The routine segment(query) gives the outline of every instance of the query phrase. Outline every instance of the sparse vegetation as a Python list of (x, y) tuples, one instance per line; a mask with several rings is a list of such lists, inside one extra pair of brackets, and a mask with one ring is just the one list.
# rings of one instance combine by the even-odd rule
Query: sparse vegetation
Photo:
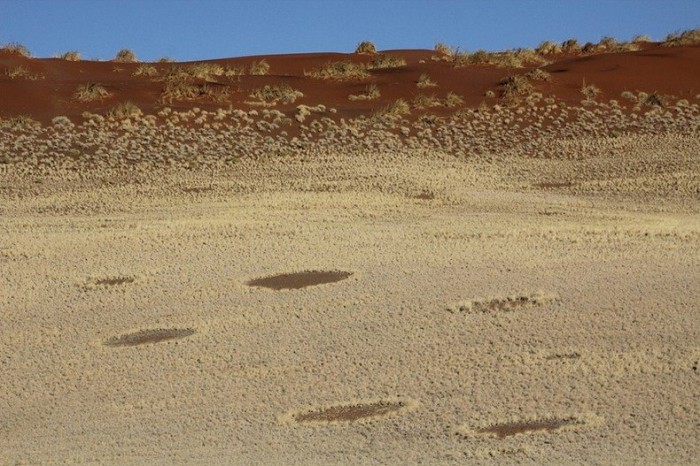
[(355, 53), (360, 54), (368, 54), (372, 55), (377, 53), (377, 50), (375, 44), (370, 41), (364, 41), (359, 44), (358, 45), (355, 51)]
[(561, 51), (564, 53), (580, 53), (582, 49), (581, 45), (579, 44), (578, 40), (574, 39), (568, 39), (563, 42), (561, 46)]
[(28, 68), (22, 65), (8, 69), (5, 73), (9, 78), (13, 79), (17, 79), (36, 80), (41, 78), (42, 76), (38, 74), (31, 72)]
[(526, 96), (532, 93), (534, 90), (527, 77), (522, 75), (511, 75), (500, 81), (501, 91), (502, 98), (513, 99), (519, 97)]
[(669, 47), (691, 45), (700, 44), (700, 28), (673, 33), (668, 35), (661, 45)]
[(379, 54), (370, 62), (369, 67), (371, 69), (382, 69), (397, 68), (401, 67), (406, 66), (406, 62), (403, 58), (391, 55)]
[(562, 47), (558, 44), (554, 42), (550, 41), (544, 41), (535, 49), (538, 54), (543, 55), (549, 55), (559, 53), (562, 51)]
[(156, 61), (159, 63), (172, 63), (174, 60), (166, 56), (160, 58)]
[(652, 42), (651, 38), (648, 35), (644, 34), (642, 35), (636, 35), (632, 38), (632, 42), (635, 43), (648, 43)]
[(440, 106), (443, 104), (435, 95), (429, 95), (420, 94), (415, 96), (412, 102), (412, 107), (418, 109), (422, 109)]
[(380, 97), (380, 91), (378, 87), (374, 84), (369, 84), (366, 88), (364, 93), (355, 95), (352, 94), (348, 96), (348, 99), (352, 101), (365, 100), (372, 100)]
[(267, 75), (270, 70), (270, 66), (266, 60), (262, 58), (262, 60), (254, 62), (250, 65), (249, 70), (249, 74), (254, 75)]
[(279, 85), (267, 85), (261, 88), (254, 90), (250, 95), (250, 97), (266, 103), (275, 104), (279, 102), (286, 104), (293, 103), (299, 98), (303, 97), (303, 93), (290, 87), (288, 84), (281, 84)]
[(158, 75), (158, 71), (156, 67), (152, 65), (144, 64), (140, 64), (134, 72), (132, 76), (141, 76), (152, 77)]
[(136, 56), (134, 52), (128, 49), (121, 49), (117, 54), (114, 61), (124, 63), (134, 63), (138, 61)]
[(524, 75), (529, 79), (536, 81), (549, 81), (551, 78), (551, 74), (545, 70), (541, 68), (535, 68)]
[(410, 109), (410, 105), (403, 99), (399, 99), (394, 102), (383, 108), (374, 113), (374, 117), (378, 118), (385, 117), (389, 117), (391, 118), (409, 114), (411, 113)]
[(61, 55), (61, 59), (69, 61), (79, 61), (81, 60), (81, 56), (80, 52), (76, 51), (69, 51)]
[(667, 99), (662, 95), (654, 91), (653, 93), (646, 95), (642, 101), (645, 106), (654, 107), (665, 107)]
[(82, 102), (89, 102), (98, 100), (102, 100), (112, 95), (101, 85), (96, 83), (88, 83), (78, 87), (76, 91), (74, 92), (73, 97), (78, 100)]
[(364, 65), (348, 61), (335, 61), (326, 63), (308, 73), (304, 73), (308, 76), (321, 79), (364, 79), (370, 76)]
[(417, 87), (422, 88), (432, 87), (436, 87), (437, 83), (433, 82), (430, 77), (426, 74), (421, 74), (419, 78), (417, 83)]

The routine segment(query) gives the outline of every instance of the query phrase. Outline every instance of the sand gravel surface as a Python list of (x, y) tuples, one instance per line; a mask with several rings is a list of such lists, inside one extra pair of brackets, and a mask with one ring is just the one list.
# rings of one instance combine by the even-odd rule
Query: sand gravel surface
[[(619, 158), (589, 157), (571, 160), (460, 160), (435, 154), (319, 155), (244, 161), (227, 171), (205, 172), (97, 173), (93, 178), (58, 172), (36, 184), (24, 173), (4, 171), (0, 223), (0, 464), (106, 463), (111, 464), (697, 464), (700, 409), (700, 228), (696, 137), (663, 144), (667, 164), (660, 164), (658, 140), (636, 146), (626, 157), (640, 162), (633, 177)], [(254, 281), (286, 274), (294, 286), (267, 288)], [(666, 179), (682, 180), (669, 193)]]

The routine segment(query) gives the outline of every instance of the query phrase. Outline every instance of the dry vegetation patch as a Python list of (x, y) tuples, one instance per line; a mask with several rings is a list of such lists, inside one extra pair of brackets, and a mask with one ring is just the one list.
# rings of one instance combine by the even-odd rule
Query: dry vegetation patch
[(27, 47), (21, 44), (15, 42), (11, 42), (3, 45), (0, 49), (0, 51), (8, 52), (20, 55), (26, 58), (31, 58), (31, 53)]
[(124, 63), (134, 63), (138, 61), (136, 56), (134, 52), (128, 49), (121, 49), (117, 54), (114, 61)]
[(39, 74), (31, 72), (28, 68), (22, 65), (21, 65), (8, 69), (5, 73), (9, 78), (14, 79), (18, 79), (35, 80), (43, 78), (43, 76)]
[(369, 69), (387, 69), (403, 67), (407, 64), (405, 59), (397, 56), (384, 54), (378, 54), (369, 64)]
[(421, 88), (421, 89), (429, 87), (435, 87), (439, 86), (435, 82), (431, 80), (430, 76), (424, 73), (420, 75), (420, 76), (417, 83), (417, 87)]
[(62, 54), (60, 58), (64, 60), (71, 61), (80, 61), (81, 59), (81, 55), (79, 51), (69, 51), (63, 54)]
[(337, 61), (333, 62), (328, 62), (304, 74), (307, 76), (320, 79), (336, 79), (340, 80), (351, 79), (365, 79), (371, 76), (370, 75), (365, 66), (361, 64), (348, 61)]
[(372, 55), (377, 53), (377, 51), (376, 47), (374, 43), (370, 41), (362, 41), (356, 48), (355, 53), (360, 54), (367, 54)]
[(84, 102), (89, 102), (93, 101), (102, 100), (106, 98), (111, 96), (112, 94), (105, 89), (102, 85), (95, 83), (88, 83), (78, 87), (72, 96), (77, 100)]
[(282, 84), (278, 85), (267, 85), (261, 88), (256, 89), (250, 93), (250, 97), (266, 103), (273, 104), (280, 102), (284, 104), (292, 103), (305, 95), (302, 92), (294, 89), (290, 86), (286, 84)]

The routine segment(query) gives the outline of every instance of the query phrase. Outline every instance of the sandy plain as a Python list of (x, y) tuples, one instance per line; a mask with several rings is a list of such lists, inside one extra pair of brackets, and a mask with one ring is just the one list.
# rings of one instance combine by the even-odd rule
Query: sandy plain
[[(27, 195), (16, 194), (31, 184), (25, 171), (4, 166), (0, 253), (2, 336), (0, 343), (0, 463), (7, 464), (109, 463), (128, 464), (684, 464), (698, 463), (700, 343), (700, 232), (697, 136), (618, 137), (598, 156), (567, 160), (518, 159), (516, 171), (511, 156), (459, 159), (439, 153), (323, 153), (245, 160), (227, 170), (156, 170), (85, 177), (74, 171), (46, 173)], [(261, 277), (304, 271), (350, 272), (334, 283), (278, 291), (246, 284)], [(642, 168), (628, 176), (632, 159)], [(669, 192), (668, 177), (679, 180)]]

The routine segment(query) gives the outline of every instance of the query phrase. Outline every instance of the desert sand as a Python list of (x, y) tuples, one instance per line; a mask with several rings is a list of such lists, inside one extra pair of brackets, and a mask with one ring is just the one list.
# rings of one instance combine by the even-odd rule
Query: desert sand
[[(700, 47), (645, 44), (639, 50), (550, 57), (553, 80), (537, 84), (542, 95), (480, 97), (512, 71), (488, 64), (455, 68), (429, 51), (396, 51), (409, 65), (356, 82), (319, 80), (302, 74), (329, 57), (312, 55), (267, 57), (273, 71), (285, 67), (285, 74), (243, 77), (243, 86), (292, 80), (305, 97), (293, 104), (248, 109), (246, 92), (233, 91), (224, 111), (202, 97), (174, 105), (154, 104), (155, 81), (138, 88), (127, 79), (111, 92), (127, 92), (144, 114), (96, 118), (109, 104), (89, 108), (70, 101), (70, 92), (0, 103), (0, 201), (0, 464), (697, 464), (700, 456), (700, 314), (700, 88), (687, 70), (697, 70)], [(464, 98), (457, 108), (413, 109), (404, 116), (370, 114), (388, 103), (347, 99), (374, 79), (387, 99), (410, 98), (419, 75), (426, 72), (439, 84), (436, 93), (457, 92)], [(0, 88), (74, 89), (77, 81), (65, 77), (70, 67), (112, 75), (113, 63), (28, 58), (7, 52), (0, 64), (23, 61), (45, 79), (0, 79)], [(661, 95), (663, 103), (625, 102), (621, 91)], [(608, 95), (581, 99), (582, 75)], [(300, 101), (323, 109), (298, 111)], [(654, 64), (676, 68), (664, 75)]]

